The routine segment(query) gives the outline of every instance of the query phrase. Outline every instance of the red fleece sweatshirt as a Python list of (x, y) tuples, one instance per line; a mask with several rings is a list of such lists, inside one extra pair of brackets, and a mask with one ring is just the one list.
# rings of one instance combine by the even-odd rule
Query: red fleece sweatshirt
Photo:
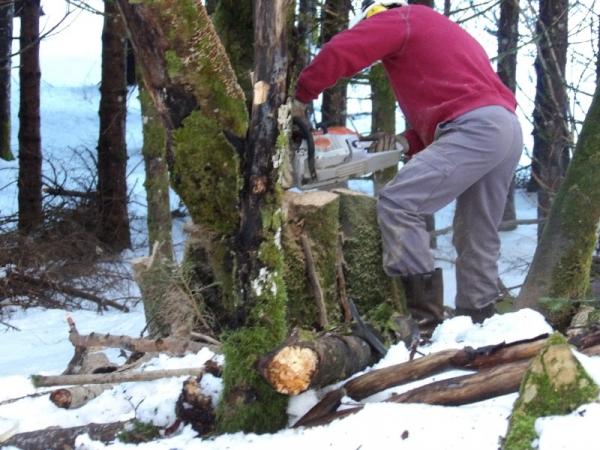
[(381, 60), (387, 72), (400, 107), (406, 117), (410, 130), (405, 134), (409, 141), (412, 154), (433, 142), (436, 126), (477, 108), (492, 105), (502, 106), (514, 112), (516, 107), (516, 101), (512, 92), (506, 88), (494, 71), (484, 50), (474, 38), (452, 21), (428, 7), (420, 5), (410, 5), (391, 9), (364, 20), (352, 28), (340, 33), (326, 43), (313, 61), (302, 72), (297, 83), (296, 98), (305, 103), (315, 99), (323, 90), (334, 85), (340, 78), (349, 77), (377, 61)]

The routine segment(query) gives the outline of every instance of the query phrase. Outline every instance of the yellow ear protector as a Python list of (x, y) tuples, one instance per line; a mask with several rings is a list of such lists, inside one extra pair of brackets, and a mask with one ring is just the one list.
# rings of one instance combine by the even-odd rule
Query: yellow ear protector
[(388, 9), (384, 6), (380, 5), (373, 5), (366, 13), (365, 18), (368, 18), (372, 16), (387, 10)]

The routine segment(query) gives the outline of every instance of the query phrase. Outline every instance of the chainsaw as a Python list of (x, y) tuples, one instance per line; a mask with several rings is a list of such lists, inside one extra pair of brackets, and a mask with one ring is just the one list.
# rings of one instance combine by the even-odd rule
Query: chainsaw
[(317, 189), (325, 189), (336, 186), (352, 177), (360, 177), (390, 167), (398, 165), (403, 155), (403, 150), (395, 148), (375, 153), (369, 153), (368, 149), (373, 141), (363, 140), (359, 134), (345, 127), (338, 126), (332, 127), (321, 127), (313, 131), (300, 119), (294, 118), (293, 123), (291, 154), (289, 160), (290, 170), (284, 172), (284, 188), (295, 187), (302, 190)]

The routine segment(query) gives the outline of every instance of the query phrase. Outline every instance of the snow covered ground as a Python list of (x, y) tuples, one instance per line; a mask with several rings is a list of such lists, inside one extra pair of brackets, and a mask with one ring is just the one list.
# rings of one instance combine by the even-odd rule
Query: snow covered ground
[[(401, 392), (424, 383), (419, 381), (366, 398), (367, 406), (359, 413), (329, 425), (305, 430), (287, 429), (274, 434), (259, 435), (239, 433), (200, 440), (190, 428), (185, 428), (173, 437), (137, 446), (140, 450), (153, 449), (326, 449), (340, 450), (373, 449), (453, 449), (494, 450), (506, 430), (509, 416), (516, 394), (461, 407), (444, 407), (413, 404), (390, 404), (383, 401), (391, 393)], [(15, 328), (0, 326), (0, 431), (15, 425), (20, 433), (52, 426), (69, 427), (93, 422), (102, 423), (135, 418), (162, 426), (169, 426), (174, 420), (174, 404), (180, 392), (183, 377), (142, 383), (126, 383), (114, 387), (78, 410), (62, 410), (54, 407), (47, 395), (6, 402), (38, 392), (28, 378), (33, 374), (60, 374), (72, 356), (65, 311), (33, 309), (17, 312), (5, 319)], [(75, 159), (69, 149), (95, 148), (97, 136), (97, 118), (99, 61), (89, 55), (99, 55), (99, 20), (83, 22), (78, 19), (69, 22), (74, 34), (96, 36), (98, 40), (91, 43), (58, 34), (42, 46), (43, 58), (42, 139), (46, 162), (60, 163), (73, 177)], [(550, 331), (542, 316), (530, 310), (492, 317), (481, 325), (473, 325), (466, 316), (448, 320), (436, 330), (432, 344), (420, 349), (424, 354), (448, 348), (473, 347), (528, 338)], [(592, 403), (567, 416), (541, 419), (535, 424), (540, 436), (536, 445), (539, 450), (580, 449), (599, 448), (600, 403)], [(528, 225), (502, 234), (501, 278), (508, 288), (522, 284), (535, 245), (536, 226)], [(137, 336), (144, 329), (144, 315), (139, 306), (130, 313), (108, 312), (101, 315), (87, 311), (70, 312), (81, 334), (104, 332)], [(130, 96), (129, 141), (130, 187), (134, 201), (133, 214), (143, 213), (143, 170), (140, 164), (140, 126), (139, 108), (133, 92)], [(438, 238), (437, 263), (444, 269), (445, 304), (454, 305), (453, 251), (449, 234)], [(0, 212), (5, 214), (16, 210), (15, 163), (0, 163), (0, 189)], [(208, 359), (220, 357), (206, 350), (180, 358), (159, 357), (144, 366), (144, 370), (200, 366)], [(326, 389), (320, 392), (310, 391), (290, 399), (288, 410), (290, 425), (325, 394)], [(520, 191), (517, 197), (518, 218), (535, 218), (535, 199)], [(400, 344), (391, 348), (387, 356), (373, 368), (384, 367), (408, 360), (407, 348)], [(79, 449), (130, 448), (135, 446), (116, 443), (107, 446), (82, 436), (78, 439)], [(201, 387), (217, 401), (222, 387), (219, 379), (206, 374)], [(596, 381), (600, 384), (600, 358), (578, 357)], [(451, 205), (436, 215), (437, 228), (451, 224), (453, 209)], [(45, 0), (48, 21), (58, 3)], [(143, 223), (141, 219), (138, 235), (139, 251), (143, 252)], [(445, 378), (460, 373), (453, 370), (428, 380)], [(354, 181), (353, 187), (368, 191), (368, 184)], [(108, 354), (114, 361), (124, 362), (117, 351)]]

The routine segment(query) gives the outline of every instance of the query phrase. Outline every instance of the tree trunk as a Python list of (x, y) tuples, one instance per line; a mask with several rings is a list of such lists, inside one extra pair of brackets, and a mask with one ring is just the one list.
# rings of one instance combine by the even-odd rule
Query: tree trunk
[[(503, 0), (500, 5), (500, 17), (498, 27), (498, 56), (497, 69), (499, 77), (503, 82), (512, 92), (516, 92), (517, 49), (519, 34), (518, 26), (519, 16), (519, 0)], [(506, 222), (516, 220), (515, 195), (515, 183), (513, 178), (507, 198), (507, 202), (504, 210), (502, 222)], [(504, 230), (515, 229), (516, 226), (509, 228), (501, 228)]]
[(293, 35), (293, 39), (290, 43), (289, 50), (290, 57), (288, 78), (292, 86), (294, 86), (302, 69), (309, 64), (311, 57), (311, 47), (315, 45), (314, 35), (317, 24), (316, 0), (299, 0), (298, 5), (298, 12), (295, 18), (295, 26), (292, 31)]
[(600, 183), (596, 180), (600, 169), (600, 85), (597, 85), (592, 104), (585, 119), (575, 152), (564, 181), (555, 199), (524, 284), (517, 300), (517, 308), (529, 307), (540, 308), (539, 302), (542, 297), (563, 298), (574, 300), (584, 298), (590, 282), (590, 270), (594, 248), (597, 236), (597, 225), (600, 218)]
[(127, 157), (125, 135), (126, 107), (127, 88), (126, 83), (126, 49), (125, 28), (114, 0), (105, 0), (104, 25), (102, 35), (102, 77), (100, 89), (101, 95), (99, 115), (100, 121), (98, 148), (98, 195), (99, 223), (98, 236), (100, 240), (117, 252), (131, 246), (131, 240), (129, 226), (126, 174)]
[[(321, 111), (322, 113), (322, 122), (328, 126), (345, 126), (347, 115), (347, 92), (348, 80), (341, 80), (334, 86), (324, 91)], [(335, 35), (348, 27), (349, 4), (348, 0), (325, 0), (322, 11), (322, 44), (326, 43)]]
[[(571, 138), (567, 122), (568, 102), (566, 89), (565, 72), (568, 42), (568, 0), (540, 0), (540, 10), (536, 29), (538, 36), (537, 44), (538, 54), (534, 65), (537, 76), (535, 106), (533, 114), (534, 128), (533, 134), (534, 138), (532, 170), (533, 181), (537, 184), (538, 198), (538, 218), (544, 218), (548, 216), (553, 199), (563, 180), (569, 161), (569, 152), (571, 145)], [(538, 238), (542, 237), (543, 226), (538, 226)]]
[(29, 233), (41, 225), (43, 221), (42, 198), (42, 161), (40, 127), (40, 82), (41, 78), (39, 58), (39, 32), (40, 0), (24, 0), (21, 15), (20, 57), (21, 59), (19, 72), (20, 82), (19, 139), (19, 164), (18, 187), (19, 218), (18, 225), (19, 230), (24, 233)]
[[(239, 305), (239, 292), (237, 288), (233, 247), (239, 224), (240, 157), (238, 152), (244, 152), (242, 139), (246, 134), (248, 122), (244, 94), (238, 84), (224, 48), (221, 44), (212, 22), (201, 3), (195, 0), (163, 0), (151, 3), (133, 4), (125, 0), (118, 1), (126, 20), (146, 90), (167, 130), (167, 158), (171, 172), (171, 184), (188, 209), (199, 235), (187, 249), (183, 264), (202, 287), (215, 286), (202, 294), (212, 293), (209, 300), (220, 308), (219, 320), (224, 327), (234, 322)], [(238, 144), (237, 150), (225, 136), (224, 131)]]
[(166, 156), (167, 138), (167, 132), (154, 107), (149, 96), (141, 85), (139, 88), (143, 122), (143, 143), (142, 152), (144, 159), (145, 171), (146, 175), (144, 185), (146, 190), (147, 204), (147, 214), (148, 242), (151, 253), (156, 242), (159, 246), (159, 252), (168, 261), (173, 261), (172, 224), (170, 207), (169, 184), (169, 176)]
[(0, 2), (0, 158), (9, 161), (14, 159), (11, 150), (11, 115), (10, 111), (11, 85), (11, 62), (14, 7), (14, 3), (11, 1)]
[(288, 140), (290, 124), (289, 107), (282, 108), (286, 98), (287, 52), (286, 34), (290, 0), (254, 0), (254, 43), (255, 47), (254, 86), (250, 132), (248, 137), (246, 157), (243, 164), (244, 186), (241, 195), (241, 221), (238, 237), (237, 262), (242, 299), (240, 318), (242, 327), (232, 332), (224, 346), (227, 363), (223, 373), (224, 385), (223, 398), (219, 406), (219, 429), (226, 432), (240, 430), (261, 432), (277, 430), (286, 424), (286, 400), (271, 390), (267, 384), (256, 376), (254, 365), (260, 354), (273, 348), (284, 339), (287, 331), (285, 316), (287, 298), (283, 274), (283, 258), (280, 241), (282, 218), (281, 208), (280, 167), (284, 152), (288, 151)]

